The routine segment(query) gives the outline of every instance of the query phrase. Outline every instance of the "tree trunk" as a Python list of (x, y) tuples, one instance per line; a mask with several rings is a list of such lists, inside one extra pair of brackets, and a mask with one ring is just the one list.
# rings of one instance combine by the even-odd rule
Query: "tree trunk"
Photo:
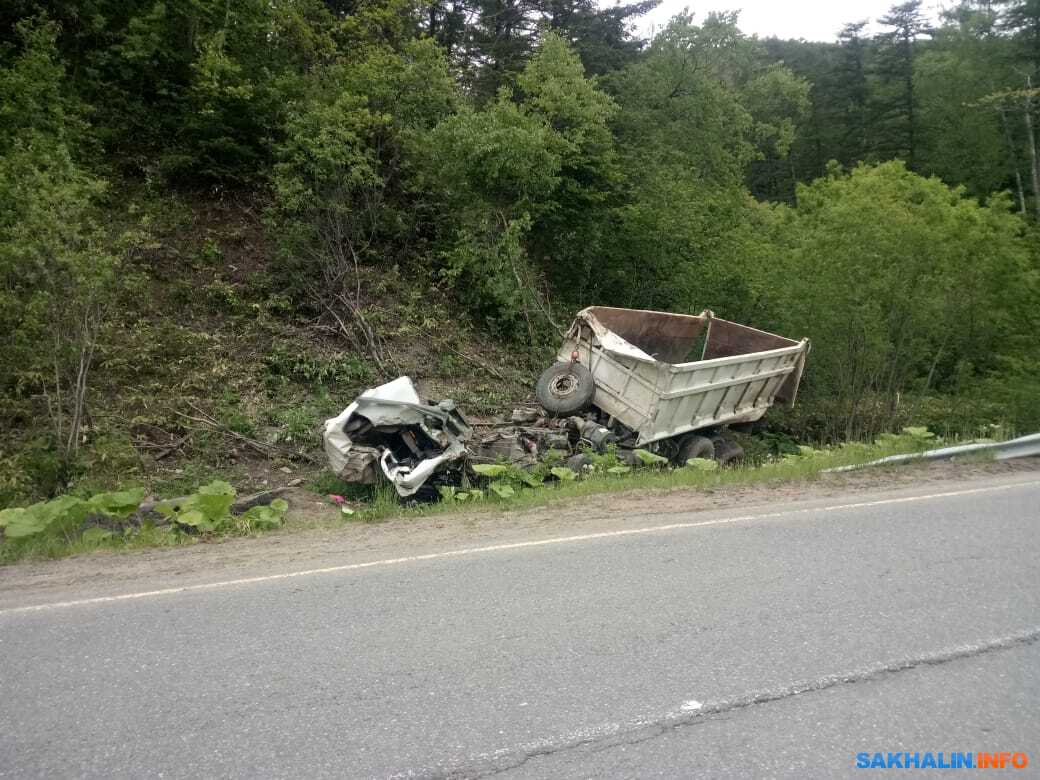
[(1032, 115), (1032, 94), (1031, 77), (1027, 77), (1027, 91), (1025, 97), (1024, 115), (1027, 132), (1027, 140), (1031, 163), (1030, 168), (1034, 199), (1034, 210), (1039, 221), (1040, 219), (1040, 165), (1038, 161)]
[(912, 171), (916, 171), (916, 122), (914, 101), (913, 76), (913, 62), (914, 58), (913, 45), (913, 39), (908, 35), (906, 41), (906, 63), (905, 82), (906, 102), (908, 122), (908, 168)]
[(1006, 108), (1002, 106), (999, 111), (1003, 131), (1007, 147), (1009, 164), (1013, 172), (1015, 180), (1017, 200), (1019, 205), (1019, 213), (1024, 217), (1026, 214), (1026, 203), (1024, 191), (1024, 187), (1018, 162), (1016, 158), (1014, 145), (1007, 119)]

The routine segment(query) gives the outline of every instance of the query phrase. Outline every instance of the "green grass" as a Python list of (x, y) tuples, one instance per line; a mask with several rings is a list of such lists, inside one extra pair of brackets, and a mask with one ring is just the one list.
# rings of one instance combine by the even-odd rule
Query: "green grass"
[(118, 551), (128, 551), (178, 546), (196, 543), (198, 539), (181, 534), (168, 527), (154, 527), (145, 525), (124, 536), (114, 536), (108, 539), (93, 542), (82, 539), (43, 535), (22, 540), (0, 544), (0, 564), (7, 564), (23, 560), (36, 560), (62, 558), (101, 550)]
[(575, 500), (591, 496), (634, 491), (665, 491), (683, 489), (711, 492), (722, 489), (773, 483), (792, 483), (812, 481), (818, 478), (824, 470), (841, 466), (862, 464), (890, 455), (916, 452), (928, 448), (921, 443), (903, 440), (889, 445), (867, 445), (857, 444), (826, 450), (821, 450), (810, 456), (794, 457), (757, 466), (752, 465), (704, 471), (693, 468), (634, 470), (627, 474), (592, 473), (578, 480), (549, 482), (538, 488), (518, 489), (515, 495), (508, 498), (487, 495), (483, 499), (461, 503), (446, 501), (430, 504), (403, 506), (391, 499), (373, 503), (354, 515), (356, 520), (372, 522), (399, 517), (413, 517), (462, 512), (466, 513), (516, 511), (542, 507), (561, 500)]

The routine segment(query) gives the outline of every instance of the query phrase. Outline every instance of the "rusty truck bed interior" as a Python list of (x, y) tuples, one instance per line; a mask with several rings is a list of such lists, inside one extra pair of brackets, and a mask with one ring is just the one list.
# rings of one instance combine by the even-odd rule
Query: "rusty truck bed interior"
[(700, 315), (690, 315), (606, 307), (591, 307), (589, 311), (608, 329), (657, 360), (667, 363), (678, 364), (753, 353), (797, 345), (799, 342), (716, 317), (707, 312)]

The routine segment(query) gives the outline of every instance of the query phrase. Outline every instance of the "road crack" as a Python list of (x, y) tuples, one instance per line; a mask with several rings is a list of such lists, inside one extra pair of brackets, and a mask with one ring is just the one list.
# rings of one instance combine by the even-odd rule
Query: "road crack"
[(815, 693), (839, 686), (870, 682), (918, 668), (933, 667), (1033, 644), (1040, 640), (1040, 626), (1029, 630), (978, 643), (960, 645), (935, 652), (859, 668), (850, 672), (801, 681), (784, 687), (754, 691), (732, 699), (706, 703), (694, 712), (672, 712), (656, 719), (605, 725), (492, 753), (475, 756), (449, 767), (445, 766), (402, 772), (393, 777), (438, 780), (465, 778), (474, 780), (495, 776), (521, 767), (533, 759), (585, 748), (598, 752), (620, 746), (640, 744), (676, 730), (706, 724), (724, 715), (802, 695)]

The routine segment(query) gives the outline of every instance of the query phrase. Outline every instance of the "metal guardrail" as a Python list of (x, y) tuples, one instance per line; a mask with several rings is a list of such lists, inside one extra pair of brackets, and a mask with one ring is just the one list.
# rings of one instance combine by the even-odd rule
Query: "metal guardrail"
[(825, 473), (850, 471), (868, 466), (902, 463), (921, 460), (943, 460), (961, 455), (990, 452), (996, 461), (1031, 456), (1040, 456), (1040, 432), (999, 443), (979, 443), (951, 446), (922, 452), (889, 456), (865, 463), (825, 469)]

